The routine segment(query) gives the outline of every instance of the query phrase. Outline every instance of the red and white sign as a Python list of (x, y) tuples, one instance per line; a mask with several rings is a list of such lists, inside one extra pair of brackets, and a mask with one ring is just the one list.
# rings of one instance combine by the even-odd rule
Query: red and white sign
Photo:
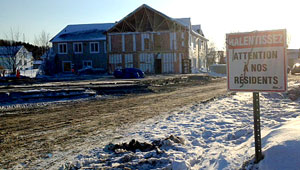
[(227, 78), (228, 82), (227, 85), (229, 91), (260, 92), (285, 92), (287, 89), (287, 69), (286, 46), (286, 29), (281, 30), (259, 31), (239, 33), (231, 33), (226, 35), (227, 53)]

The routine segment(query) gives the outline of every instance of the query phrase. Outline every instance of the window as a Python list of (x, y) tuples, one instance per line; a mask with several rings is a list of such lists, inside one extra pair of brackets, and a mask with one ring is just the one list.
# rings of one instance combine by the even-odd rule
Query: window
[(74, 43), (73, 46), (74, 53), (82, 53), (82, 43)]
[(199, 40), (196, 39), (192, 39), (194, 40), (193, 44), (193, 48), (196, 49), (197, 45), (197, 41)]
[(90, 42), (90, 53), (99, 53), (99, 42)]
[(58, 53), (61, 54), (67, 54), (67, 44), (65, 43), (59, 43), (58, 46)]
[(149, 41), (148, 37), (147, 39), (146, 37), (144, 40), (144, 48), (145, 50), (149, 50), (149, 45), (150, 47)]
[(184, 36), (184, 32), (181, 33), (182, 42), (181, 44), (183, 48), (184, 47), (184, 43), (185, 39)]
[(151, 43), (149, 39), (150, 39), (150, 34), (146, 34), (148, 33), (144, 34), (141, 34), (141, 39), (142, 47), (142, 51), (147, 50), (151, 49), (150, 48), (150, 43)]
[(92, 67), (92, 61), (90, 60), (84, 60), (83, 63), (83, 68), (90, 67)]

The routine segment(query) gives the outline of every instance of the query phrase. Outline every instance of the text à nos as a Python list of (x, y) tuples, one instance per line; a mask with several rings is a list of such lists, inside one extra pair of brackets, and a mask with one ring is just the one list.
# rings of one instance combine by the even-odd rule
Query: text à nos
[(243, 71), (245, 72), (249, 72), (249, 69), (250, 69), (251, 72), (266, 72), (267, 70), (267, 64), (252, 64), (251, 63), (250, 68), (249, 67), (247, 64), (245, 64), (244, 69)]

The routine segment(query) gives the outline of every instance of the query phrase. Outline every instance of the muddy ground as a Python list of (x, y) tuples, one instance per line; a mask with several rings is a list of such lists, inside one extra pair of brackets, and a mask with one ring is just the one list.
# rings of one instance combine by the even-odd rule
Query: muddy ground
[[(72, 102), (42, 107), (33, 107), (9, 110), (15, 114), (3, 114), (0, 117), (0, 168), (11, 168), (18, 164), (25, 168), (42, 169), (51, 167), (59, 161), (63, 161), (64, 156), (54, 159), (47, 160), (54, 153), (62, 152), (72, 154), (80, 151), (79, 147), (88, 142), (91, 147), (95, 142), (98, 144), (108, 140), (104, 138), (113, 136), (115, 130), (125, 128), (142, 121), (187, 105), (195, 103), (204, 102), (222, 95), (227, 95), (226, 83), (226, 79), (220, 78), (207, 80), (203, 79), (199, 79), (177, 83), (163, 84), (147, 84), (151, 92), (143, 93), (133, 93), (101, 99), (94, 99), (86, 101)], [(299, 79), (300, 76), (296, 76), (291, 79)], [(86, 140), (92, 138), (96, 140)]]

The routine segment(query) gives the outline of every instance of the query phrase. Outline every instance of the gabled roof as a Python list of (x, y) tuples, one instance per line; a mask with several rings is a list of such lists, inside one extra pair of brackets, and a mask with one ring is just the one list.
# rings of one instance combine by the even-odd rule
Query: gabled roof
[(106, 32), (110, 32), (121, 23), (130, 17), (131, 17), (136, 13), (142, 9), (144, 8), (149, 10), (152, 11), (158, 15), (162, 17), (178, 24), (182, 26), (188, 28), (186, 29), (190, 29), (191, 25), (190, 27), (190, 18), (177, 18), (179, 19), (172, 18), (153, 8), (145, 4), (143, 4), (132, 12), (128, 14), (128, 15), (123, 18), (118, 22), (111, 28)]
[(112, 27), (113, 27), (114, 23), (105, 23), (103, 24), (85, 24), (69, 25), (67, 26), (53, 38), (49, 41), (52, 42), (60, 42), (79, 41), (88, 41), (101, 40), (105, 40), (106, 38), (105, 32)]
[(287, 49), (287, 55), (289, 59), (298, 59), (300, 55), (300, 49)]
[(143, 7), (147, 8), (154, 11), (164, 17), (177, 23), (188, 28), (190, 28), (190, 18), (172, 18), (153, 8), (145, 4), (142, 5), (137, 9), (133, 12), (131, 13), (133, 13), (137, 10)]
[(198, 33), (203, 36), (204, 36), (203, 32), (201, 28), (201, 25), (192, 25), (192, 30)]
[(16, 55), (17, 52), (21, 50), (20, 49), (24, 46), (1, 46), (0, 49), (0, 56), (12, 56)]
[(187, 27), (188, 28), (192, 27), (191, 26), (191, 19), (189, 18), (175, 18), (173, 19), (182, 25)]
[[(128, 27), (131, 27), (135, 25), (125, 20), (129, 20), (133, 18), (136, 20), (140, 20), (136, 18), (139, 16), (135, 16), (140, 10), (145, 9), (149, 10), (153, 12), (157, 15), (161, 16), (161, 17), (181, 26), (191, 31), (192, 34), (193, 32), (193, 35), (200, 37), (206, 40), (207, 40), (204, 36), (204, 35), (201, 29), (200, 25), (196, 25), (198, 29), (195, 30), (195, 31), (192, 29), (191, 20), (190, 18), (172, 18), (160, 12), (145, 4), (143, 4), (132, 12), (123, 18), (112, 27), (106, 32), (113, 32), (116, 30), (120, 30), (126, 32), (134, 32), (137, 30), (135, 29), (131, 29), (131, 28), (127, 30), (123, 30), (123, 27), (124, 25), (128, 25)], [(147, 14), (149, 19), (149, 17), (151, 17), (152, 16)], [(141, 21), (143, 19), (139, 17)], [(142, 25), (142, 23), (139, 23), (139, 25)]]

